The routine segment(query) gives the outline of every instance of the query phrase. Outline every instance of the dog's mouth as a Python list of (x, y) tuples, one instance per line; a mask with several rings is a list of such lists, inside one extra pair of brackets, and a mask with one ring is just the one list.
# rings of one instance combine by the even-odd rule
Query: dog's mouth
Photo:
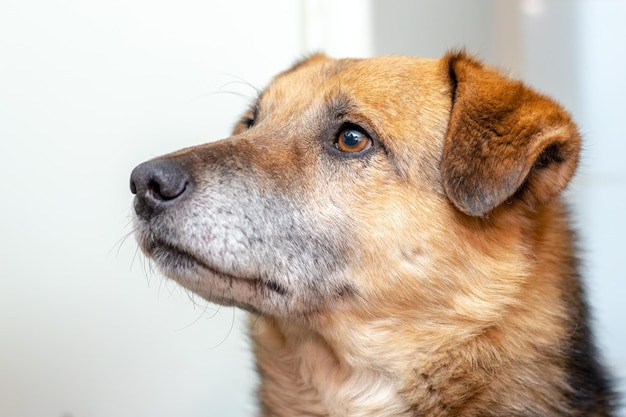
[(190, 251), (163, 240), (154, 240), (144, 247), (146, 254), (157, 263), (158, 266), (169, 276), (175, 278), (192, 272), (201, 277), (211, 277), (227, 283), (232, 288), (239, 286), (247, 286), (254, 291), (268, 290), (281, 296), (289, 295), (287, 289), (279, 283), (270, 278), (237, 276), (238, 275), (224, 271), (217, 267), (212, 265)]
[(162, 268), (169, 271), (192, 270), (198, 268), (206, 269), (218, 275), (224, 275), (196, 256), (190, 251), (178, 247), (168, 242), (161, 240), (155, 240), (146, 246), (146, 253)]

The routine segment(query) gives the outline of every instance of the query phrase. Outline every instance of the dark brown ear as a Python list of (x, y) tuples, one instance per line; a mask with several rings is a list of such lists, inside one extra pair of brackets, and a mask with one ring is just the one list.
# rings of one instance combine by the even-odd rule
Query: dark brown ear
[(568, 113), (552, 100), (531, 90), (520, 82), (509, 79), (496, 71), (486, 67), (462, 53), (448, 53), (443, 61), (449, 77), (452, 89), (452, 109), (444, 144), (441, 165), (444, 186), (447, 194), (457, 208), (467, 214), (481, 217), (512, 197), (525, 199), (532, 205), (545, 203), (560, 193), (566, 186), (573, 174), (577, 164), (580, 145), (580, 136)]

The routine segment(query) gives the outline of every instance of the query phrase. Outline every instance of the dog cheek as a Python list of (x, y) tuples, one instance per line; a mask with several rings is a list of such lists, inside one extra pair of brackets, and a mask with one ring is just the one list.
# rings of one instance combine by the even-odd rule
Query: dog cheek
[(286, 290), (285, 304), (279, 308), (283, 313), (294, 312), (310, 312), (329, 307), (337, 297), (346, 296), (348, 283), (344, 282), (345, 270), (350, 261), (352, 251), (350, 226), (350, 220), (331, 207), (312, 202), (308, 196), (300, 195), (299, 199), (284, 198), (269, 192), (272, 197), (256, 203), (260, 207), (254, 215), (255, 220), (242, 229), (245, 229), (248, 253), (244, 255), (259, 271), (259, 275), (274, 281)]

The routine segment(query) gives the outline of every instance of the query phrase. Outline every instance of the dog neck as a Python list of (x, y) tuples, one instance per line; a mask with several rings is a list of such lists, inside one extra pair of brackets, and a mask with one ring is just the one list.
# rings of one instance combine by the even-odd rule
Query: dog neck
[(344, 416), (348, 415), (379, 416), (410, 416), (409, 407), (399, 395), (395, 380), (386, 373), (369, 367), (361, 367), (347, 362), (345, 358), (341, 357), (319, 333), (293, 324), (264, 317), (253, 317), (252, 322), (251, 336), (254, 342), (254, 351), (261, 380), (259, 393), (262, 416)]
[[(510, 311), (498, 324), (483, 329), (466, 320), (457, 323), (428, 320), (418, 320), (402, 317), (338, 321), (314, 329), (302, 324), (260, 316), (251, 317), (251, 335), (261, 381), (259, 392), (261, 416), (428, 416), (433, 417), (475, 415), (491, 416), (512, 415), (522, 409), (529, 416), (562, 415), (562, 411), (548, 400), (542, 402), (535, 399), (536, 391), (548, 388), (528, 383), (539, 380), (556, 391), (547, 398), (559, 398), (558, 388), (568, 385), (558, 367), (563, 360), (558, 349), (554, 352), (549, 346), (558, 346), (559, 336), (545, 332), (545, 328), (555, 328), (561, 318), (542, 315), (539, 303), (529, 302)], [(544, 277), (534, 277), (531, 287), (545, 294), (551, 289)], [(546, 369), (550, 369), (553, 380), (539, 379)], [(553, 325), (545, 326), (551, 320)]]

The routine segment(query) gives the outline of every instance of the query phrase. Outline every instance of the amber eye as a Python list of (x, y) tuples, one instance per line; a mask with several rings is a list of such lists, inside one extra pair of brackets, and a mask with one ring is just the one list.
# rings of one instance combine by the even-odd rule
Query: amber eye
[(353, 128), (347, 128), (342, 130), (338, 136), (335, 145), (339, 151), (347, 153), (356, 153), (361, 152), (371, 147), (373, 141), (367, 135), (360, 131)]

